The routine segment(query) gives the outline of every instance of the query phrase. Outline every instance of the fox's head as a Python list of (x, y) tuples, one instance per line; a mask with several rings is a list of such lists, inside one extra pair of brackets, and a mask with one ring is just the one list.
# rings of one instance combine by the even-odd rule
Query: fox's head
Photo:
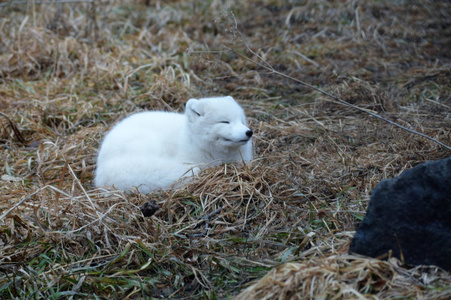
[(222, 97), (195, 99), (191, 99), (187, 102), (185, 114), (187, 115), (188, 129), (194, 136), (200, 140), (197, 141), (209, 147), (232, 148), (237, 148), (249, 142), (254, 132), (248, 128), (246, 118), (243, 110), (237, 102), (231, 96)]

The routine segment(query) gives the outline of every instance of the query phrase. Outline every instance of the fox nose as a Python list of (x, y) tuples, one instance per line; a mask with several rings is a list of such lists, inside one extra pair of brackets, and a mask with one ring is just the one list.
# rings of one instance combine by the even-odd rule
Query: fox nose
[(253, 132), (252, 130), (248, 130), (247, 132), (246, 130), (246, 136), (250, 138), (251, 136), (252, 138)]

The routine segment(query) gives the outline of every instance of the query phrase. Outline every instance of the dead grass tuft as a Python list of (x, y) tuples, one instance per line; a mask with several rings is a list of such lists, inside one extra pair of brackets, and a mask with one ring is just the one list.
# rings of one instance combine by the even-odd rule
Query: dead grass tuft
[[(338, 89), (336, 93), (339, 97), (349, 103), (354, 104), (358, 106), (378, 113), (387, 111), (391, 111), (397, 107), (397, 103), (389, 100), (385, 94), (384, 90), (376, 86), (364, 81), (359, 80), (355, 80), (347, 83), (346, 80)], [(345, 114), (343, 107), (341, 107), (341, 111)], [(352, 113), (355, 114), (354, 109)], [(330, 102), (329, 105), (334, 106), (330, 104)]]
[[(255, 284), (242, 291), (235, 299), (314, 299), (319, 297), (334, 299), (367, 299), (367, 293), (377, 293), (380, 298), (391, 298), (396, 297), (392, 290), (402, 291), (404, 297), (422, 298), (427, 292), (429, 297), (436, 299), (445, 299), (449, 296), (449, 292), (434, 288), (448, 280), (449, 274), (437, 268), (422, 268), (423, 276), (418, 276), (420, 268), (415, 268), (408, 271), (399, 267), (399, 262), (395, 259), (389, 262), (346, 255), (336, 255), (319, 260), (315, 259), (304, 263), (287, 263), (273, 269)], [(420, 286), (425, 283), (429, 286), (426, 291)]]

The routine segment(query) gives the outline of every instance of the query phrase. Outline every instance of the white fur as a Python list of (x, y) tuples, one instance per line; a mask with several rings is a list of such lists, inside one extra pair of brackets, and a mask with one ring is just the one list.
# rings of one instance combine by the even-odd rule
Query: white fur
[(111, 186), (126, 191), (134, 190), (138, 188), (141, 193), (147, 193), (159, 188), (167, 188), (182, 177), (194, 174), (203, 166), (243, 160), (248, 163), (253, 158), (251, 136), (252, 132), (247, 126), (244, 111), (232, 97), (225, 97), (194, 99), (187, 101), (185, 114), (162, 112), (145, 112), (132, 115), (118, 123), (106, 136), (99, 151), (95, 181), (96, 187)]

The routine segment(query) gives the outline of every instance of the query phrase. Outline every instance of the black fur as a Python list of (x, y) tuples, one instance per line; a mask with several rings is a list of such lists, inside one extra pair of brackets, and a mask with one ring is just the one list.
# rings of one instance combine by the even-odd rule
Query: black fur
[(380, 256), (392, 249), (392, 256), (400, 257), (400, 248), (407, 264), (414, 264), (437, 265), (451, 272), (451, 157), (438, 161), (425, 163), (403, 172), (399, 177), (382, 181), (373, 191), (366, 215), (351, 243), (350, 252), (376, 257)]

